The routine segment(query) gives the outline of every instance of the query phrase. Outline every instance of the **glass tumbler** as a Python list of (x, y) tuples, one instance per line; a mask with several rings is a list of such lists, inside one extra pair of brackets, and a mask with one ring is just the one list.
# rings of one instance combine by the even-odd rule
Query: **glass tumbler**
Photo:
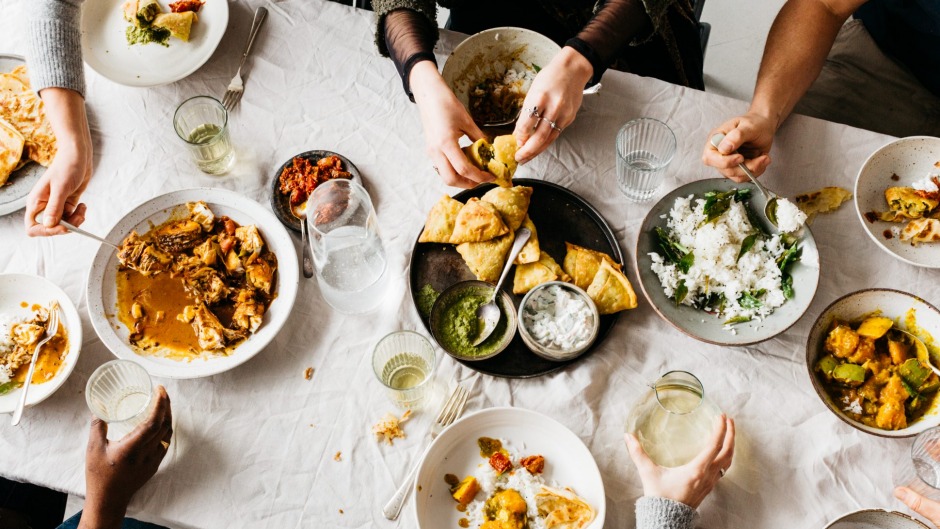
[(636, 202), (643, 202), (651, 199), (662, 183), (665, 171), (676, 153), (677, 145), (675, 134), (664, 122), (651, 118), (640, 118), (626, 123), (617, 134), (616, 143), (618, 184), (623, 194), (630, 200)]
[(410, 331), (399, 331), (387, 335), (378, 342), (373, 352), (373, 368), (378, 379), (386, 387), (389, 398), (401, 407), (415, 409), (422, 407), (427, 397), (432, 382), (436, 359), (435, 351), (430, 342), (423, 335)]
[(896, 485), (907, 487), (934, 501), (940, 501), (940, 427), (933, 427), (922, 432), (916, 436), (912, 445), (909, 462), (905, 459), (896, 469), (894, 478)]
[(235, 160), (234, 152), (227, 125), (228, 113), (220, 101), (208, 96), (195, 96), (180, 104), (175, 113), (173, 122), (176, 133), (185, 142), (196, 165), (203, 172), (213, 175), (225, 174), (232, 166)]
[(382, 302), (386, 289), (386, 253), (381, 239), (376, 215), (369, 195), (365, 189), (357, 183), (346, 179), (334, 179), (318, 185), (307, 202), (307, 219), (310, 235), (310, 243), (319, 287), (325, 301), (337, 311), (348, 314), (368, 312), (374, 309)]
[(145, 369), (137, 363), (126, 360), (113, 360), (102, 365), (93, 372), (86, 385), (86, 401), (88, 406), (95, 415), (108, 424), (108, 438), (112, 440), (120, 439), (129, 433), (139, 424), (145, 420), (153, 399), (153, 388), (151, 378)]
[(670, 371), (650, 385), (650, 390), (639, 400), (630, 413), (625, 428), (626, 432), (635, 435), (646, 452), (654, 462), (665, 467), (677, 467), (688, 463), (703, 449), (710, 438), (720, 412), (719, 408), (706, 398), (703, 385), (693, 374), (683, 371)]

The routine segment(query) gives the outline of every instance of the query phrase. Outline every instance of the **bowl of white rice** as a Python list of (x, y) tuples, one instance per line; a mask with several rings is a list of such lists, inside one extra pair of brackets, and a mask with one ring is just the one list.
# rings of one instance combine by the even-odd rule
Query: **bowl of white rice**
[[(642, 291), (658, 314), (685, 334), (702, 341), (719, 345), (749, 345), (767, 340), (785, 331), (800, 319), (813, 300), (819, 281), (819, 257), (815, 241), (807, 226), (791, 235), (783, 235), (763, 217), (765, 199), (752, 183), (740, 184), (720, 178), (695, 181), (677, 188), (654, 205), (641, 226), (635, 256)], [(735, 190), (744, 197), (738, 200), (731, 200), (726, 210), (716, 217), (709, 217), (706, 202), (708, 193), (729, 193)], [(662, 249), (661, 233), (667, 234), (682, 250), (692, 254), (685, 268), (671, 261)], [(791, 262), (782, 271), (780, 263), (788, 258)]]
[(537, 73), (550, 62), (561, 49), (554, 41), (534, 31), (511, 27), (500, 27), (483, 31), (468, 38), (456, 47), (444, 64), (442, 75), (445, 81), (468, 111), (471, 107), (471, 95), (483, 89), (499, 91), (502, 96), (509, 98), (524, 98)]

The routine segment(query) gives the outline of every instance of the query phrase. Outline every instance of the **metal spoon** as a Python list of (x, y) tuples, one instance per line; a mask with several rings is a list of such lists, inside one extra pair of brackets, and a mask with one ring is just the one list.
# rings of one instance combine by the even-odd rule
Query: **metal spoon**
[(486, 340), (494, 331), (502, 315), (500, 307), (496, 302), (497, 296), (510, 268), (521, 250), (531, 236), (531, 231), (526, 228), (520, 228), (515, 234), (514, 242), (508, 256), (501, 275), (494, 289), (492, 297), (489, 302), (478, 307), (476, 314), (480, 331), (478, 336), (472, 345), (477, 346)]
[[(766, 200), (764, 211), (766, 218), (776, 227), (777, 225), (777, 218), (776, 216), (778, 196), (774, 193), (770, 192), (760, 183), (755, 175), (741, 162), (738, 166), (748, 177), (762, 193)], [(711, 137), (710, 143), (717, 149), (721, 142), (725, 137), (723, 133), (718, 133)]]
[[(481, 124), (482, 127), (498, 127), (510, 125), (517, 121), (523, 109), (520, 107), (513, 117), (502, 121), (490, 122), (486, 122)], [(602, 83), (598, 83), (583, 90), (583, 95), (590, 95), (598, 93), (602, 87)]]
[(32, 355), (29, 369), (22, 389), (22, 393), (13, 414), (11, 425), (16, 426), (19, 424), (26, 404), (28, 390), (31, 385), (32, 380), (40, 349), (44, 345), (56, 335), (59, 326), (58, 303), (54, 301), (50, 304), (49, 311), (49, 317), (43, 338), (36, 344)]
[[(60, 220), (59, 223), (71, 232), (76, 233), (95, 240), (101, 243), (109, 246), (117, 250), (121, 250), (119, 246), (103, 238), (89, 232), (83, 230), (69, 223), (64, 220)], [(42, 223), (42, 219), (43, 213), (41, 212), (36, 218), (36, 222)]]
[(306, 221), (307, 216), (306, 212), (307, 206), (307, 200), (302, 203), (290, 207), (292, 215), (300, 221), (302, 241), (302, 273), (305, 278), (309, 278), (313, 277), (313, 266), (311, 249), (309, 243), (308, 227)]
[(940, 370), (932, 362), (927, 346), (921, 339), (909, 332), (894, 327), (893, 331), (906, 335), (913, 344), (916, 350), (916, 358), (925, 364), (935, 373), (940, 377)]

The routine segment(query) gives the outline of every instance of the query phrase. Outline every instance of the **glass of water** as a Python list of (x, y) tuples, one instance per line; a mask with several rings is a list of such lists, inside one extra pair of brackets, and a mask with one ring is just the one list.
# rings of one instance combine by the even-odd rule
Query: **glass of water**
[(151, 378), (145, 369), (137, 363), (126, 360), (113, 360), (102, 365), (93, 372), (86, 385), (86, 397), (87, 405), (96, 416), (108, 424), (108, 438), (115, 441), (125, 436), (146, 419), (153, 399), (153, 390)]
[(378, 342), (373, 352), (373, 367), (376, 375), (386, 388), (390, 399), (405, 408), (420, 408), (426, 400), (436, 362), (435, 352), (430, 342), (423, 335), (410, 331), (399, 331), (387, 335)]
[(179, 137), (186, 143), (197, 166), (201, 171), (213, 175), (225, 174), (233, 165), (235, 158), (227, 125), (228, 113), (220, 101), (208, 96), (195, 96), (180, 104), (174, 115), (174, 128)]
[(307, 206), (307, 221), (310, 233), (310, 241), (319, 287), (325, 301), (337, 311), (348, 314), (364, 313), (374, 309), (382, 302), (386, 288), (386, 253), (380, 236), (377, 218), (369, 194), (360, 184), (347, 179), (334, 179), (318, 185), (310, 196)]
[(636, 202), (643, 202), (651, 199), (662, 183), (665, 171), (676, 153), (677, 145), (675, 134), (664, 122), (651, 118), (640, 118), (626, 123), (617, 134), (616, 143), (618, 184), (623, 194), (630, 200)]
[(907, 487), (934, 501), (940, 501), (940, 427), (933, 427), (922, 432), (915, 437), (911, 450), (909, 464), (906, 460), (896, 468), (894, 478), (896, 485)]

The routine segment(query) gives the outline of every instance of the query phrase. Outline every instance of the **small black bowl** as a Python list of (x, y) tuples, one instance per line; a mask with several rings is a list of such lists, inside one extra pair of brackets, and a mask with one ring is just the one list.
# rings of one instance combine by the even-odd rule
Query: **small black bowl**
[(311, 150), (293, 156), (281, 165), (275, 173), (272, 184), (271, 207), (278, 219), (287, 227), (300, 234), (301, 228), (300, 221), (292, 214), (288, 195), (280, 193), (279, 179), (282, 172), (293, 163), (294, 158), (301, 157), (313, 163), (330, 156), (337, 156), (342, 162), (345, 171), (351, 174), (351, 180), (363, 185), (361, 173), (351, 161), (342, 155), (331, 151), (321, 150)]

